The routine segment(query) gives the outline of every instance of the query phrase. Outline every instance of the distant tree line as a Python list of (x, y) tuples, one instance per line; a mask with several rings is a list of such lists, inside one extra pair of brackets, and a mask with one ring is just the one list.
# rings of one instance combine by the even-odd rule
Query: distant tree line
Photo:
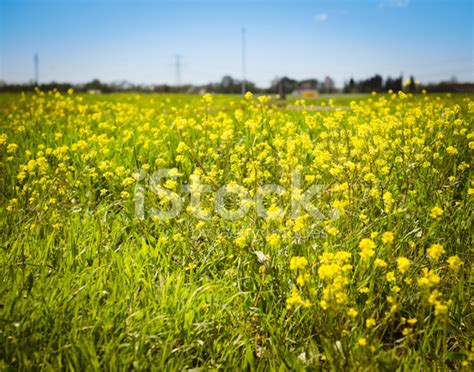
[(412, 76), (409, 81), (409, 82), (404, 88), (403, 83), (403, 79), (401, 76), (397, 78), (388, 77), (385, 82), (381, 75), (377, 74), (372, 77), (365, 79), (357, 81), (357, 82), (352, 78), (344, 85), (343, 92), (348, 93), (360, 93), (381, 92), (386, 92), (390, 90), (396, 92), (403, 90), (406, 90), (412, 92), (417, 92), (417, 86), (415, 78)]
[[(269, 88), (261, 88), (251, 81), (245, 81), (246, 90), (262, 94), (279, 94), (284, 96), (299, 90), (312, 90), (322, 93), (332, 93), (336, 92), (355, 93), (386, 92), (390, 90), (396, 92), (402, 90), (408, 92), (417, 93), (424, 89), (430, 92), (469, 92), (474, 93), (474, 83), (459, 83), (454, 80), (424, 85), (418, 84), (413, 76), (404, 84), (402, 77), (390, 78), (383, 79), (381, 75), (377, 74), (372, 77), (356, 81), (352, 78), (344, 84), (342, 91), (336, 88), (333, 80), (329, 76), (322, 80), (314, 79), (297, 80), (286, 76), (274, 79)], [(53, 82), (49, 83), (36, 84), (32, 82), (23, 84), (10, 84), (0, 81), (0, 92), (15, 92), (32, 91), (37, 87), (44, 91), (56, 89), (61, 92), (65, 92), (71, 88), (78, 92), (95, 92), (99, 93), (126, 92), (149, 93), (192, 93), (197, 94), (205, 92), (211, 92), (223, 94), (240, 94), (242, 90), (241, 80), (226, 75), (220, 81), (203, 85), (193, 85), (189, 84), (178, 86), (164, 84), (156, 85), (148, 85), (134, 84), (124, 81), (106, 83), (96, 79), (84, 84), (62, 83)]]
[[(21, 84), (11, 84), (0, 81), (0, 92), (13, 92), (34, 91), (36, 87), (43, 91), (47, 91), (55, 89), (61, 92), (65, 92), (72, 88), (76, 92), (98, 92), (102, 93), (125, 92), (152, 93), (199, 93), (202, 91), (207, 91), (216, 93), (229, 94), (233, 93), (237, 94), (241, 93), (241, 81), (234, 79), (229, 76), (225, 76), (220, 82), (205, 84), (207, 85), (194, 85), (188, 84), (177, 86), (165, 84), (150, 85), (134, 84), (124, 81), (109, 83), (101, 82), (98, 78), (84, 84), (62, 83), (55, 82), (36, 84), (32, 82)], [(265, 93), (267, 90), (258, 88), (253, 82), (246, 82), (246, 89), (258, 93)]]
[[(238, 94), (242, 92), (242, 80), (235, 79), (228, 75), (227, 75), (222, 78), (220, 82), (210, 83), (200, 88), (206, 91), (224, 94)], [(253, 82), (247, 81), (245, 83), (246, 90), (254, 92), (259, 90)]]
[(377, 74), (367, 79), (356, 81), (352, 78), (347, 82), (344, 85), (342, 92), (347, 93), (359, 93), (382, 92), (387, 92), (390, 90), (395, 92), (402, 91), (414, 93), (418, 93), (425, 89), (428, 92), (449, 92), (470, 93), (474, 93), (474, 83), (458, 83), (454, 78), (449, 81), (426, 84), (419, 84), (413, 75), (408, 81), (404, 82), (401, 76), (396, 78), (388, 77), (385, 81), (380, 74)]

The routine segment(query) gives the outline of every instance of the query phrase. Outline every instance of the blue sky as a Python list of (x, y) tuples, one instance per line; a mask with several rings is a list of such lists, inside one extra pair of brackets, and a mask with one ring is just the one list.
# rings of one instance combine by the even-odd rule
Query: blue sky
[(471, 0), (250, 0), (135, 0), (0, 0), (0, 80), (11, 82), (26, 82), (33, 78), (33, 54), (38, 51), (40, 62), (40, 82), (59, 81), (84, 82), (97, 78), (108, 82), (122, 80), (145, 84), (174, 83), (176, 79), (173, 63), (176, 54), (182, 55), (182, 83), (205, 83), (219, 80), (226, 74), (241, 78), (241, 28), (247, 29), (247, 79), (267, 87), (274, 77), (286, 75), (297, 79), (333, 77), (339, 86), (351, 77), (364, 78), (376, 73), (393, 76), (414, 74), (421, 82), (436, 81), (456, 76), (460, 81), (474, 81), (473, 42), (473, 5)]

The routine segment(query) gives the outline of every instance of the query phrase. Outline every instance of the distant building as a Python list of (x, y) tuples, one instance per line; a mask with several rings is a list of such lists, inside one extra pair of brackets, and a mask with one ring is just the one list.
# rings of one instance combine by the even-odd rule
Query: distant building
[(325, 93), (331, 93), (335, 91), (335, 84), (333, 79), (328, 76), (326, 76), (326, 77), (322, 83), (321, 86), (321, 91)]
[(292, 94), (299, 97), (306, 98), (316, 98), (319, 96), (319, 92), (310, 85), (312, 84), (307, 83), (303, 83), (303, 84), (294, 90)]

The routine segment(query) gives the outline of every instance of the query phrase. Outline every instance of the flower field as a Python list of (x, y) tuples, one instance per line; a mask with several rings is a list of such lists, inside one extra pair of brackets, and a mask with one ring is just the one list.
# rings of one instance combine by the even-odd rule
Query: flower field
[(310, 102), (294, 101), (285, 105), (270, 97), (245, 96), (137, 95), (128, 94), (94, 95), (38, 91), (34, 94), (0, 96), (0, 231), (0, 368), (57, 370), (134, 369), (178, 370), (195, 369), (293, 369), (366, 370), (473, 369), (474, 353), (472, 249), (474, 180), (471, 166), (474, 149), (474, 96), (395, 93)]

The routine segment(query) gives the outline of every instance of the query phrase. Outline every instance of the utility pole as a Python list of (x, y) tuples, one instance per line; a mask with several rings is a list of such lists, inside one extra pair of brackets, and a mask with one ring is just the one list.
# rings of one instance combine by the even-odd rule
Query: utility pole
[(181, 86), (181, 69), (182, 65), (181, 62), (182, 56), (178, 55), (175, 56), (175, 61), (174, 65), (176, 70), (176, 86), (179, 87)]
[(246, 91), (246, 29), (242, 27), (242, 72), (241, 91), (242, 95), (245, 95)]
[(39, 58), (38, 53), (35, 53), (34, 58), (34, 81), (35, 85), (38, 85), (39, 83)]

